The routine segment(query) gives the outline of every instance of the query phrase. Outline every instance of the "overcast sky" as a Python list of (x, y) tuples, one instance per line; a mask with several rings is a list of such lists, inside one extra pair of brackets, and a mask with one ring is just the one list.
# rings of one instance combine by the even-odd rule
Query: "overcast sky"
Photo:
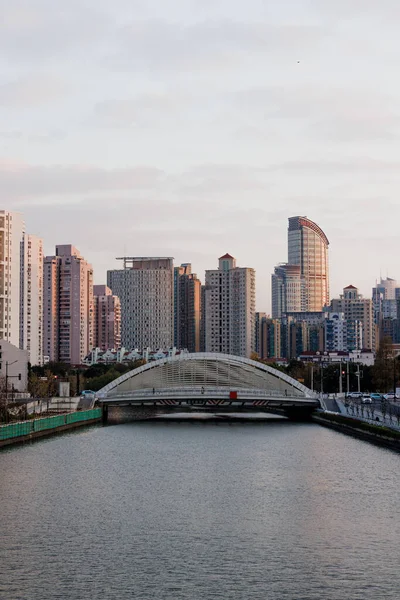
[(116, 255), (163, 255), (175, 257), (176, 263), (190, 262), (203, 281), (205, 269), (216, 267), (218, 257), (228, 251), (236, 257), (239, 265), (257, 269), (257, 310), (270, 310), (270, 276), (275, 264), (287, 260), (287, 217), (304, 214), (319, 224), (330, 239), (331, 295), (336, 297), (344, 286), (353, 283), (368, 297), (379, 273), (400, 279), (400, 72), (400, 2), (396, 0), (125, 0), (0, 0), (0, 174), (1, 208), (23, 211), (28, 231), (44, 237), (46, 254), (51, 254), (56, 243), (73, 243), (94, 266), (96, 283), (106, 282), (106, 269), (116, 267)]

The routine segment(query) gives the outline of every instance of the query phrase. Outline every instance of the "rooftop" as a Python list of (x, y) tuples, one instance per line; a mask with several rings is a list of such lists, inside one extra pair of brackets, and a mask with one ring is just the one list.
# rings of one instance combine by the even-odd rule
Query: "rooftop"
[(226, 254), (220, 257), (219, 260), (224, 259), (234, 259), (234, 257), (227, 253)]

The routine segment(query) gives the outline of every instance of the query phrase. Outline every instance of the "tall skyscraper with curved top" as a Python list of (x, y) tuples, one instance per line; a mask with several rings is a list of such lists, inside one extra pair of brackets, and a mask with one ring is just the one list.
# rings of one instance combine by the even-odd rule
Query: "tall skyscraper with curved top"
[(328, 253), (329, 241), (326, 235), (318, 225), (306, 217), (297, 216), (289, 218), (288, 237), (288, 265), (300, 265), (301, 276), (303, 280), (304, 290), (304, 311), (319, 312), (330, 302), (329, 291), (329, 266)]

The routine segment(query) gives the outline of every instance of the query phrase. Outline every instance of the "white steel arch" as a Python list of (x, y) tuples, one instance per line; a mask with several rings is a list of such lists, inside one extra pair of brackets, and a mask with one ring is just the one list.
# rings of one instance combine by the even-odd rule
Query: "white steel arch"
[(111, 397), (122, 392), (136, 391), (154, 388), (178, 388), (193, 387), (206, 388), (210, 386), (231, 389), (256, 389), (266, 391), (286, 393), (304, 398), (314, 398), (314, 394), (306, 387), (299, 382), (280, 371), (262, 363), (242, 357), (216, 353), (194, 353), (192, 354), (182, 354), (153, 361), (126, 373), (104, 387), (99, 392), (99, 396), (106, 396)]

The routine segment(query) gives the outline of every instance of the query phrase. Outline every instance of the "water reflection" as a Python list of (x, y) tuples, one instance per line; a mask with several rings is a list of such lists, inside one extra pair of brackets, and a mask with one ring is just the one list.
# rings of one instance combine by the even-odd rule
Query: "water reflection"
[(396, 514), (399, 482), (398, 455), (314, 425), (285, 423), (168, 423), (152, 421), (91, 429), (0, 453), (0, 527), (0, 597), (35, 600), (92, 598), (96, 600), (141, 598), (209, 600), (217, 597), (233, 599), (322, 599), (397, 598), (399, 586)]

